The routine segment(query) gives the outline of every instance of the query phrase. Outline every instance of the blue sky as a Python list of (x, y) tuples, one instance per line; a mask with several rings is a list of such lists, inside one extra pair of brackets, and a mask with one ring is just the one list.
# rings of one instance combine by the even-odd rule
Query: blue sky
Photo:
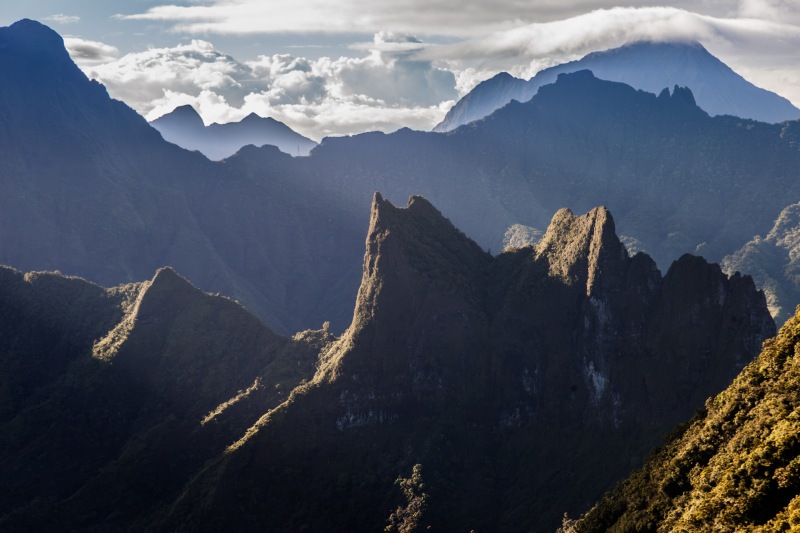
[(695, 39), (752, 82), (787, 97), (800, 106), (800, 0), (715, 0), (659, 2), (638, 1), (619, 6), (604, 0), (559, 1), (391, 0), (197, 0), (178, 2), (147, 0), (112, 1), (90, 0), (33, 0), (5, 5), (0, 13), (0, 25), (7, 25), (21, 18), (39, 19), (60, 33), (77, 64), (90, 76), (103, 82), (112, 94), (151, 119), (179, 105), (193, 104), (207, 122), (234, 121), (251, 112), (274, 117), (312, 138), (378, 129), (386, 132), (405, 126), (426, 130), (436, 124), (455, 101), (482, 80), (504, 70), (526, 79), (542, 68), (637, 39)]

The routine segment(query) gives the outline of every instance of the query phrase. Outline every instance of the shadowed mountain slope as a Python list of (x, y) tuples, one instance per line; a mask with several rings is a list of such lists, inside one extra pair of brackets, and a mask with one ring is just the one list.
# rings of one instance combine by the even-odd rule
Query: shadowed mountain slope
[(585, 71), (562, 75), (556, 83), (544, 87), (530, 102), (510, 104), (484, 120), (446, 134), (400, 131), (389, 135), (370, 133), (348, 138), (325, 139), (310, 157), (291, 161), (297, 179), (326, 192), (356, 212), (374, 190), (381, 190), (393, 202), (417, 193), (429, 198), (482, 246), (500, 251), (505, 230), (514, 223), (543, 229), (554, 211), (564, 206), (581, 213), (601, 202), (614, 212), (620, 234), (637, 243), (663, 267), (684, 253), (697, 253), (717, 261), (771, 227), (777, 214), (794, 198), (800, 199), (800, 149), (800, 122), (771, 125), (729, 117), (710, 117), (696, 106), (691, 91), (681, 88), (655, 96), (619, 83), (603, 81)]
[(711, 115), (730, 115), (772, 123), (800, 119), (800, 111), (785, 98), (750, 83), (711, 54), (698, 42), (650, 42), (644, 41), (627, 44), (618, 48), (591, 53), (581, 59), (542, 70), (527, 82), (503, 72), (479, 84), (450, 110), (444, 120), (435, 127), (434, 131), (445, 132), (487, 116), (514, 100), (524, 102), (533, 97), (542, 86), (555, 82), (559, 74), (590, 69), (598, 78), (625, 83), (635, 88), (658, 94), (662, 90), (676, 85), (691, 88), (700, 107)]
[[(350, 318), (348, 306), (358, 285), (357, 259), (360, 254), (364, 225), (312, 189), (298, 186), (290, 175), (257, 172), (246, 178), (195, 153), (188, 152), (164, 141), (146, 121), (123, 103), (110, 99), (102, 85), (87, 79), (69, 58), (60, 36), (40, 23), (24, 20), (0, 30), (0, 147), (0, 262), (25, 270), (58, 269), (108, 286), (147, 278), (158, 267), (169, 263), (203, 287), (238, 299), (278, 330), (286, 333), (331, 320), (336, 328), (345, 329)], [(262, 149), (269, 159), (288, 158), (273, 147)]]
[(242, 307), (228, 299), (204, 294), (170, 269), (159, 270), (151, 281), (106, 290), (79, 279), (44, 273), (23, 274), (6, 268), (0, 270), (0, 351), (0, 377), (3, 411), (0, 420), (0, 473), (6, 489), (0, 499), (0, 529), (85, 529), (101, 523), (104, 529), (142, 530), (141, 515), (159, 503), (175, 498), (194, 472), (242, 434), (262, 413), (280, 402), (303, 379), (312, 378), (318, 354), (333, 339), (327, 331), (305, 332), (289, 339), (276, 335)]
[(798, 364), (798, 341), (800, 337), (800, 316), (796, 315), (785, 323), (777, 337), (766, 342), (759, 357), (744, 369), (726, 390), (706, 402), (705, 407), (688, 423), (678, 428), (662, 450), (649, 459), (644, 467), (622, 483), (573, 526), (570, 531), (624, 532), (643, 531), (792, 531), (800, 525), (800, 472), (798, 468), (800, 447), (800, 427), (798, 423), (800, 368)]
[(231, 156), (247, 145), (261, 146), (266, 145), (275, 146), (285, 153), (295, 156), (306, 156), (317, 144), (313, 141), (295, 132), (283, 123), (269, 117), (264, 118), (252, 113), (240, 121), (221, 124), (214, 123), (206, 127), (198, 113), (189, 104), (177, 108), (171, 112), (150, 122), (162, 135), (168, 141), (189, 150), (198, 150), (212, 160), (220, 160)]
[(417, 525), (442, 530), (489, 530), (554, 529), (563, 511), (584, 510), (597, 495), (637, 464), (668, 427), (700, 406), (707, 391), (721, 390), (775, 330), (763, 298), (748, 277), (728, 277), (698, 257), (684, 256), (662, 277), (647, 255), (629, 256), (615, 235), (612, 216), (602, 207), (578, 218), (566, 209), (557, 213), (539, 245), (491, 257), (460, 232), (425, 199), (413, 196), (404, 210), (375, 195), (362, 277), (352, 325), (324, 356), (314, 380), (294, 391), (288, 401), (263, 416), (235, 445), (209, 465), (157, 520), (157, 529), (239, 529), (380, 531), (393, 511), (411, 504), (393, 484), (396, 479), (422, 475), (424, 504)]

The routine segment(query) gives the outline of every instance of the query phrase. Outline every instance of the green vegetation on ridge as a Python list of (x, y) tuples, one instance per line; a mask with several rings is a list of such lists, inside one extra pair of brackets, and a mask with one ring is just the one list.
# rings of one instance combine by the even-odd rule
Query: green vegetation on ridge
[(770, 532), (794, 531), (800, 528), (800, 308), (798, 313), (785, 324), (776, 338), (766, 341), (758, 358), (748, 365), (726, 390), (706, 402), (705, 408), (690, 422), (676, 430), (674, 437), (639, 470), (610, 493), (582, 518), (572, 525), (575, 531), (645, 532), (692, 531), (735, 531)]

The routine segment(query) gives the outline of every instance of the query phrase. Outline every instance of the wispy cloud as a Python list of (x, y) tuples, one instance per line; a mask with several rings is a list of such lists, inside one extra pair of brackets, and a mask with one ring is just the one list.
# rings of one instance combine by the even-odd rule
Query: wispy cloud
[[(671, 7), (600, 9), (563, 20), (523, 25), (512, 30), (497, 32), (448, 44), (427, 46), (414, 54), (417, 58), (446, 64), (460, 75), (459, 82), (462, 87), (471, 87), (478, 80), (487, 78), (500, 70), (507, 70), (520, 77), (529, 77), (545, 67), (579, 58), (592, 51), (613, 48), (632, 41), (645, 40), (663, 41), (672, 40), (698, 40), (737, 71), (748, 74), (749, 79), (759, 85), (784, 95), (800, 104), (800, 87), (776, 84), (777, 80), (795, 79), (800, 69), (796, 51), (800, 49), (800, 26), (787, 21), (791, 19), (791, 12), (786, 10), (787, 17), (766, 18), (714, 17)], [(748, 6), (741, 6), (744, 12), (753, 14), (755, 0), (751, 0)], [(758, 11), (763, 16), (775, 16), (774, 7)]]
[(119, 55), (119, 51), (116, 47), (101, 42), (88, 40), (72, 36), (65, 36), (64, 39), (65, 46), (73, 59), (80, 67), (89, 67), (95, 65), (107, 63), (116, 59)]
[(62, 25), (78, 23), (81, 20), (79, 16), (69, 15), (59, 13), (57, 14), (51, 15), (43, 18), (44, 21), (51, 23), (62, 24)]
[[(491, 2), (475, 0), (409, 0), (401, 2), (394, 0), (341, 0), (333, 3), (328, 0), (295, 0), (289, 5), (282, 2), (265, 2), (261, 0), (212, 0), (204, 5), (166, 5), (154, 7), (143, 13), (118, 16), (125, 19), (166, 21), (174, 23), (176, 31), (218, 33), (223, 34), (307, 32), (375, 33), (382, 31), (431, 35), (445, 35), (462, 37), (496, 30), (509, 29), (524, 23), (561, 19), (594, 9), (614, 6), (607, 0), (579, 0), (571, 2), (556, 0), (522, 1), (518, 0), (496, 0)], [(677, 0), (670, 3), (679, 7), (696, 8), (700, 5), (717, 13), (735, 8), (736, 0), (718, 0), (707, 2)], [(640, 0), (635, 3), (640, 6), (656, 6), (664, 3), (658, 1)]]

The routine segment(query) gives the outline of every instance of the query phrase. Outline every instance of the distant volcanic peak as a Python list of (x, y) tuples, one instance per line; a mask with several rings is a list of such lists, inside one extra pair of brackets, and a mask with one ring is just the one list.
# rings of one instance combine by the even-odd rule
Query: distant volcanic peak
[[(688, 38), (683, 39), (679, 38), (671, 38), (662, 40), (654, 39), (646, 39), (627, 42), (616, 50), (621, 51), (628, 51), (632, 49), (647, 49), (645, 50), (656, 49), (667, 50), (674, 49), (689, 50), (706, 51), (702, 44), (695, 40)], [(609, 51), (599, 51), (588, 55), (590, 56), (596, 54), (603, 54)]]
[(613, 219), (610, 212), (604, 207), (598, 207), (579, 217), (575, 216), (569, 209), (561, 209), (555, 215), (545, 234), (536, 248), (537, 257), (544, 258), (548, 261), (551, 276), (560, 278), (569, 285), (585, 283), (587, 295), (591, 294), (602, 272), (612, 270), (604, 267), (606, 263), (620, 263), (628, 260), (627, 252), (617, 236)]

